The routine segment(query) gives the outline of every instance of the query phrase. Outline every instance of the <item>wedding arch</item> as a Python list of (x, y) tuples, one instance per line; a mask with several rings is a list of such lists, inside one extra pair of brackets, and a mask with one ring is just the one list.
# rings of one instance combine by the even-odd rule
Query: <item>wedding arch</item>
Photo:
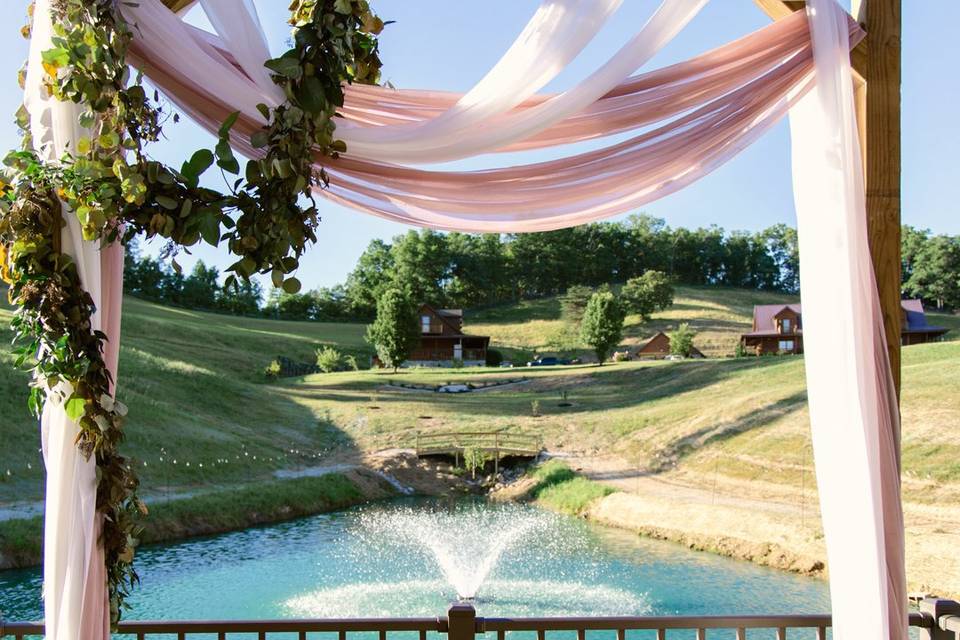
[[(225, 244), (236, 257), (229, 280), (269, 273), (275, 285), (296, 292), (299, 257), (316, 238), (316, 196), (398, 222), (437, 229), (476, 232), (533, 232), (573, 226), (623, 213), (682, 188), (716, 169), (789, 115), (804, 306), (805, 361), (814, 451), (830, 573), (835, 638), (906, 638), (908, 625), (899, 462), (899, 0), (853, 1), (867, 32), (832, 0), (797, 1), (755, 0), (775, 20), (770, 26), (683, 62), (644, 73), (637, 73), (709, 0), (664, 0), (622, 49), (570, 89), (556, 94), (539, 93), (598, 33), (623, 0), (545, 0), (498, 63), (465, 94), (380, 87), (377, 36), (384, 24), (365, 0), (293, 0), (293, 47), (279, 58), (271, 56), (252, 0), (35, 0), (20, 122), (25, 132), (24, 148), (10, 156), (0, 226), (2, 269), (18, 309), (13, 325), (21, 342), (18, 361), (36, 373), (30, 404), (41, 416), (47, 483), (43, 589), (48, 638), (105, 638), (136, 578), (132, 568), (139, 512), (135, 478), (119, 451), (126, 409), (113, 396), (119, 349), (123, 242), (141, 232), (181, 246)], [(198, 150), (177, 170), (150, 159), (143, 148), (159, 137), (166, 115), (141, 83), (142, 72), (177, 108), (219, 139), (214, 150)], [(425, 170), (419, 166), (500, 152), (559, 146), (626, 133), (622, 141), (544, 162), (470, 171)], [(200, 175), (214, 164), (237, 179), (225, 194), (200, 186)], [(194, 4), (201, 5), (215, 32), (190, 27), (181, 17)], [(250, 159), (242, 169), (235, 152)]]

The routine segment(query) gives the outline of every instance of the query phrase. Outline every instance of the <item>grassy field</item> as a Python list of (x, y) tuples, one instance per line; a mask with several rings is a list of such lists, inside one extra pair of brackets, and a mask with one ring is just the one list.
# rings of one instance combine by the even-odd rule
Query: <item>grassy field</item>
[[(592, 452), (615, 451), (651, 470), (679, 469), (692, 474), (723, 474), (732, 479), (779, 484), (811, 482), (802, 358), (711, 358), (705, 361), (628, 363), (527, 369), (411, 370), (394, 375), (370, 371), (324, 374), (267, 383), (262, 368), (278, 354), (309, 363), (317, 346), (327, 343), (359, 356), (368, 354), (363, 325), (289, 322), (241, 318), (168, 308), (128, 298), (125, 306), (119, 392), (131, 409), (125, 451), (136, 460), (148, 496), (272, 478), (276, 469), (316, 465), (370, 449), (412, 446), (417, 431), (508, 428), (543, 435), (550, 447)], [(939, 495), (960, 481), (960, 449), (953, 432), (960, 419), (960, 342), (906, 348), (904, 360), (904, 463), (909, 489)], [(753, 304), (789, 300), (783, 297), (730, 289), (680, 288), (676, 305), (641, 325), (634, 317), (628, 321), (626, 343), (636, 344), (656, 331), (687, 321), (700, 331), (696, 343), (709, 355), (728, 354), (739, 333), (749, 327)], [(41, 474), (36, 421), (25, 411), (25, 376), (3, 365), (0, 369), (0, 439), (0, 503), (41, 497)], [(492, 334), (494, 345), (530, 354), (549, 350), (549, 337), (563, 330), (558, 301), (546, 299), (467, 314), (467, 331)], [(520, 377), (528, 380), (509, 387), (453, 396), (396, 389), (390, 381), (428, 383)], [(950, 316), (933, 316), (931, 322), (953, 326), (952, 338), (960, 337), (960, 320)], [(9, 339), (7, 311), (0, 311), (0, 337)]]

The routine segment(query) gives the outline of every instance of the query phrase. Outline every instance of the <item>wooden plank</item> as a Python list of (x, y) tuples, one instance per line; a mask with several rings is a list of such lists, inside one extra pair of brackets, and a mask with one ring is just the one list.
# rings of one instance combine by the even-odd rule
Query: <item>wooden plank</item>
[(163, 0), (164, 4), (169, 8), (176, 12), (181, 10), (195, 3), (198, 0)]
[[(782, 19), (791, 15), (795, 12), (804, 8), (806, 2), (791, 0), (754, 0), (755, 4), (774, 21)], [(857, 83), (860, 84), (864, 82), (867, 59), (868, 55), (866, 42), (864, 39), (851, 50), (851, 64), (855, 72), (854, 76)], [(853, 15), (857, 15), (856, 10)]]
[[(900, 93), (901, 77), (901, 0), (871, 0), (859, 2), (858, 10), (866, 22), (868, 57), (866, 71), (867, 88), (865, 111), (866, 145), (866, 204), (870, 245), (888, 344), (888, 353), (898, 395), (900, 390), (901, 288), (901, 103)], [(895, 434), (899, 449), (900, 433)]]

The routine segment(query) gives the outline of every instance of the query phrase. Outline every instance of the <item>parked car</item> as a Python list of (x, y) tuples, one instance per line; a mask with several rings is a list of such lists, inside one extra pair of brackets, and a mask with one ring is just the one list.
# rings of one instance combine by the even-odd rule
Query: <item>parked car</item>
[(504, 361), (498, 366), (501, 368), (511, 368), (515, 367), (513, 363), (508, 361)]
[(526, 363), (526, 366), (530, 367), (539, 366), (549, 366), (566, 365), (570, 363), (569, 360), (566, 360), (555, 357), (540, 357)]

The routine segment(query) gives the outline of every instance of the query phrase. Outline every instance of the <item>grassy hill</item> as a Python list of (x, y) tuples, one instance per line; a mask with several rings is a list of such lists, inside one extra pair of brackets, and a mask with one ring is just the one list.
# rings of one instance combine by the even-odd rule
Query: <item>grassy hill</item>
[[(378, 372), (344, 372), (267, 383), (262, 368), (278, 354), (309, 363), (317, 346), (332, 343), (345, 352), (366, 353), (363, 325), (291, 322), (241, 318), (164, 307), (129, 298), (125, 302), (119, 386), (120, 397), (131, 407), (126, 452), (135, 458), (148, 493), (251, 481), (269, 477), (275, 469), (319, 464), (333, 452), (342, 457), (370, 448), (411, 445), (415, 431), (508, 426), (543, 434), (551, 446), (583, 450), (617, 451), (649, 468), (721, 473), (735, 479), (794, 482), (810, 470), (802, 358), (713, 358), (703, 362), (647, 363), (512, 370), (412, 371), (393, 376)], [(960, 342), (908, 347), (904, 361), (904, 469), (926, 488), (960, 482), (958, 446), (951, 433), (960, 420)], [(729, 355), (739, 333), (749, 327), (753, 304), (789, 300), (781, 296), (729, 289), (681, 288), (675, 306), (643, 324), (629, 317), (625, 342), (635, 345), (659, 330), (687, 321), (698, 330), (697, 345), (709, 355)], [(39, 498), (41, 475), (36, 421), (25, 411), (25, 375), (0, 365), (0, 441), (0, 502)], [(564, 331), (557, 299), (545, 299), (469, 313), (465, 324), (471, 333), (490, 333), (495, 344), (519, 359), (554, 349), (554, 339)], [(390, 389), (388, 381), (438, 383), (454, 380), (507, 378), (529, 376), (527, 384), (453, 397)], [(960, 338), (960, 320), (944, 315), (933, 321), (955, 327), (951, 337)], [(9, 338), (8, 311), (0, 311), (0, 338)], [(573, 406), (558, 407), (562, 391)], [(0, 356), (6, 366), (11, 357), (4, 351)]]

